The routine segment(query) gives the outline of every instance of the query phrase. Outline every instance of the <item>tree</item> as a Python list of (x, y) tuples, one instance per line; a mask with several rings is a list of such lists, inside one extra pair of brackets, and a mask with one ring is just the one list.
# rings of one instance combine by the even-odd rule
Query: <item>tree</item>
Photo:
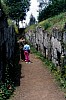
[(17, 20), (21, 20), (25, 19), (26, 13), (29, 9), (30, 4), (30, 0), (1, 0), (1, 2), (3, 5), (7, 5), (6, 8), (8, 8), (8, 16), (13, 19), (15, 20), (19, 19)]
[(4, 0), (0, 0), (0, 5), (3, 10), (5, 14), (5, 16), (8, 16), (9, 12), (9, 9), (7, 5), (6, 7), (6, 3), (5, 5)]
[(49, 0), (49, 5), (43, 9), (41, 9), (43, 10), (39, 12), (38, 20), (39, 22), (50, 17), (60, 14), (62, 12), (66, 12), (66, 0)]

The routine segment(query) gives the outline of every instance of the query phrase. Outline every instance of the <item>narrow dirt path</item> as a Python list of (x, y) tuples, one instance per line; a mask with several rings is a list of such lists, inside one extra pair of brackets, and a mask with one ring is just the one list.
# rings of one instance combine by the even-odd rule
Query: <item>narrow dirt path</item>
[(24, 62), (20, 62), (22, 63), (21, 74), (22, 78), (20, 80), (20, 86), (18, 87), (17, 88), (15, 92), (14, 91), (14, 96), (9, 99), (10, 100), (65, 100), (64, 95), (64, 94), (58, 87), (55, 81), (54, 80), (54, 79), (51, 74), (45, 66), (44, 68), (44, 66), (41, 60), (40, 60), (32, 54), (30, 54), (30, 58), (32, 62), (33, 63), (27, 64)]

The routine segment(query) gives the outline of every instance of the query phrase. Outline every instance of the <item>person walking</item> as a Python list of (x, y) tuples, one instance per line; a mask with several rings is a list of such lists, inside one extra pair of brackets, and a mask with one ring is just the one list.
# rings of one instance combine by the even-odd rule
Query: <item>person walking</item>
[(25, 59), (23, 47), (24, 47), (24, 44), (22, 42), (21, 47), (22, 45), (21, 50), (21, 58), (23, 62)]
[(20, 55), (20, 60), (24, 61), (25, 60), (24, 51), (23, 49), (25, 40), (22, 36), (19, 40), (19, 41), (16, 42), (19, 43)]
[(30, 44), (29, 46), (27, 42), (25, 42), (25, 44), (23, 48), (25, 57), (25, 62), (27, 62), (25, 63), (30, 62), (29, 56), (30, 50)]

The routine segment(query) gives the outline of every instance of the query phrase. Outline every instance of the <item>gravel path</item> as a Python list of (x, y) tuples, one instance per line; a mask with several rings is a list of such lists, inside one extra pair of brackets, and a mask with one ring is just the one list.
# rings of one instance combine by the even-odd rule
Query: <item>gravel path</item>
[(20, 86), (16, 88), (16, 91), (14, 92), (14, 96), (10, 97), (12, 98), (8, 100), (65, 100), (64, 95), (64, 94), (58, 87), (55, 81), (54, 80), (54, 79), (51, 74), (45, 66), (44, 68), (44, 66), (41, 60), (40, 60), (32, 54), (30, 54), (30, 58), (32, 62), (33, 63), (27, 64), (24, 62), (20, 62), (22, 63), (21, 74), (22, 78), (20, 80)]

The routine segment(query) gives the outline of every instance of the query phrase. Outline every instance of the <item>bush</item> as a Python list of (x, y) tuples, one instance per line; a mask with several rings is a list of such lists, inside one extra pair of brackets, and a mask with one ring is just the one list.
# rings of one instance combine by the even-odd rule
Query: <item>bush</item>
[(8, 81), (6, 83), (0, 82), (0, 100), (7, 100), (13, 92), (15, 88), (13, 83)]

